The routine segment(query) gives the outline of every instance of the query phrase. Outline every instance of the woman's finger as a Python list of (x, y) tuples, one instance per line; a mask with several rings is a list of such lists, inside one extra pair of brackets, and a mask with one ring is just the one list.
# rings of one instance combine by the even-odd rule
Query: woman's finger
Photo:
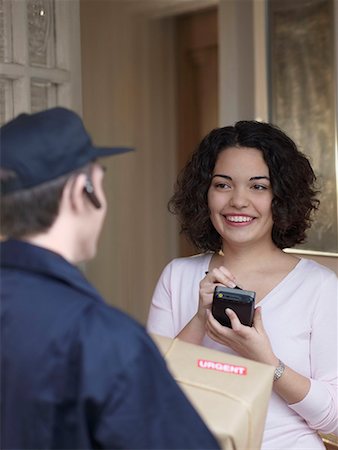
[(238, 317), (235, 312), (231, 309), (230, 308), (226, 308), (225, 311), (230, 320), (232, 328), (235, 331), (239, 331), (242, 326), (242, 325)]
[(253, 326), (259, 331), (264, 330), (263, 322), (262, 320), (261, 307), (259, 306), (257, 306), (254, 311)]
[(233, 275), (225, 268), (223, 267), (219, 267), (221, 268), (215, 268), (208, 272), (204, 280), (208, 281), (212, 283), (217, 283), (222, 284), (228, 287), (234, 288), (236, 285), (235, 279)]

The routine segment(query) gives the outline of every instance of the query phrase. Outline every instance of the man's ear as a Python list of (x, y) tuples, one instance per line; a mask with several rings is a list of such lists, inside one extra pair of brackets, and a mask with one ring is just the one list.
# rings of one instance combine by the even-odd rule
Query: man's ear
[(82, 211), (86, 206), (86, 199), (83, 193), (83, 191), (86, 181), (87, 176), (82, 173), (73, 176), (68, 180), (63, 191), (62, 201), (65, 201), (69, 208), (76, 212)]

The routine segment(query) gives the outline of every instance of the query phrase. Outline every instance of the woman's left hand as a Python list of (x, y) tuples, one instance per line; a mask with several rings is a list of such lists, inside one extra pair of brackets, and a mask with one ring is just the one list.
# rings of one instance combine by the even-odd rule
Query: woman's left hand
[(211, 339), (221, 344), (229, 347), (243, 357), (263, 363), (275, 365), (278, 359), (274, 354), (268, 337), (264, 328), (261, 313), (261, 307), (256, 307), (252, 327), (242, 325), (235, 312), (230, 309), (226, 310), (232, 326), (232, 329), (222, 325), (215, 319), (210, 311), (208, 311), (208, 318), (206, 324), (206, 332)]

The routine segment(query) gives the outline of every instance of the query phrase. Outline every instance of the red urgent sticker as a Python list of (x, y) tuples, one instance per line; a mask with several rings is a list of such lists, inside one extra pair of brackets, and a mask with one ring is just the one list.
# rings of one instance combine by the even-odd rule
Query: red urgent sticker
[(230, 373), (238, 375), (246, 375), (247, 373), (247, 368), (243, 366), (241, 366), (230, 364), (202, 359), (198, 359), (197, 363), (199, 368), (200, 368), (219, 371), (227, 373)]

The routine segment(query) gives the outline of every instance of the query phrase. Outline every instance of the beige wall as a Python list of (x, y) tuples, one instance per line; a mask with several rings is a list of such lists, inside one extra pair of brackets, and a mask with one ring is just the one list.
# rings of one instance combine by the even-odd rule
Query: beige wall
[(338, 276), (338, 258), (336, 257), (329, 257), (310, 255), (305, 255), (299, 254), (296, 256), (302, 257), (308, 259), (312, 259), (334, 271)]
[[(174, 106), (173, 84), (171, 70), (166, 61), (171, 52), (170, 23), (154, 21), (149, 22), (145, 16), (132, 14), (124, 8), (125, 1), (81, 0), (80, 6), (81, 16), (83, 109), (84, 120), (95, 141), (102, 145), (128, 145), (136, 148), (134, 153), (107, 159), (106, 190), (110, 209), (101, 240), (98, 257), (86, 267), (87, 274), (108, 302), (124, 310), (139, 320), (145, 322), (154, 286), (162, 268), (176, 253), (176, 224), (166, 211), (166, 202), (170, 195), (175, 169), (172, 156), (175, 152), (174, 137), (166, 132), (167, 128), (171, 128)], [(159, 98), (163, 98), (165, 108), (159, 103)]]
[[(173, 35), (173, 23), (171, 18), (160, 14), (159, 2), (148, 1), (128, 2), (124, 0), (80, 0), (81, 22), (83, 106), (84, 120), (95, 141), (102, 145), (131, 145), (137, 149), (133, 154), (123, 155), (107, 160), (106, 190), (110, 208), (100, 245), (98, 257), (87, 268), (87, 274), (109, 303), (119, 307), (144, 323), (146, 318), (152, 292), (159, 274), (166, 263), (177, 255), (178, 247), (175, 219), (166, 212), (166, 203), (170, 196), (175, 177), (175, 97)], [(254, 88), (260, 75), (253, 57), (253, 8), (250, 2), (232, 2), (228, 0), (220, 0), (220, 106), (220, 125), (244, 118), (250, 118), (257, 113), (257, 104), (262, 109), (261, 97), (255, 99)], [(337, 258), (312, 258), (330, 267), (338, 273)], [(197, 1), (182, 0), (181, 4), (193, 6)], [(146, 4), (147, 8), (142, 11), (141, 4)], [(180, 4), (176, 0), (175, 9)], [(169, 4), (169, 0), (162, 3)]]

